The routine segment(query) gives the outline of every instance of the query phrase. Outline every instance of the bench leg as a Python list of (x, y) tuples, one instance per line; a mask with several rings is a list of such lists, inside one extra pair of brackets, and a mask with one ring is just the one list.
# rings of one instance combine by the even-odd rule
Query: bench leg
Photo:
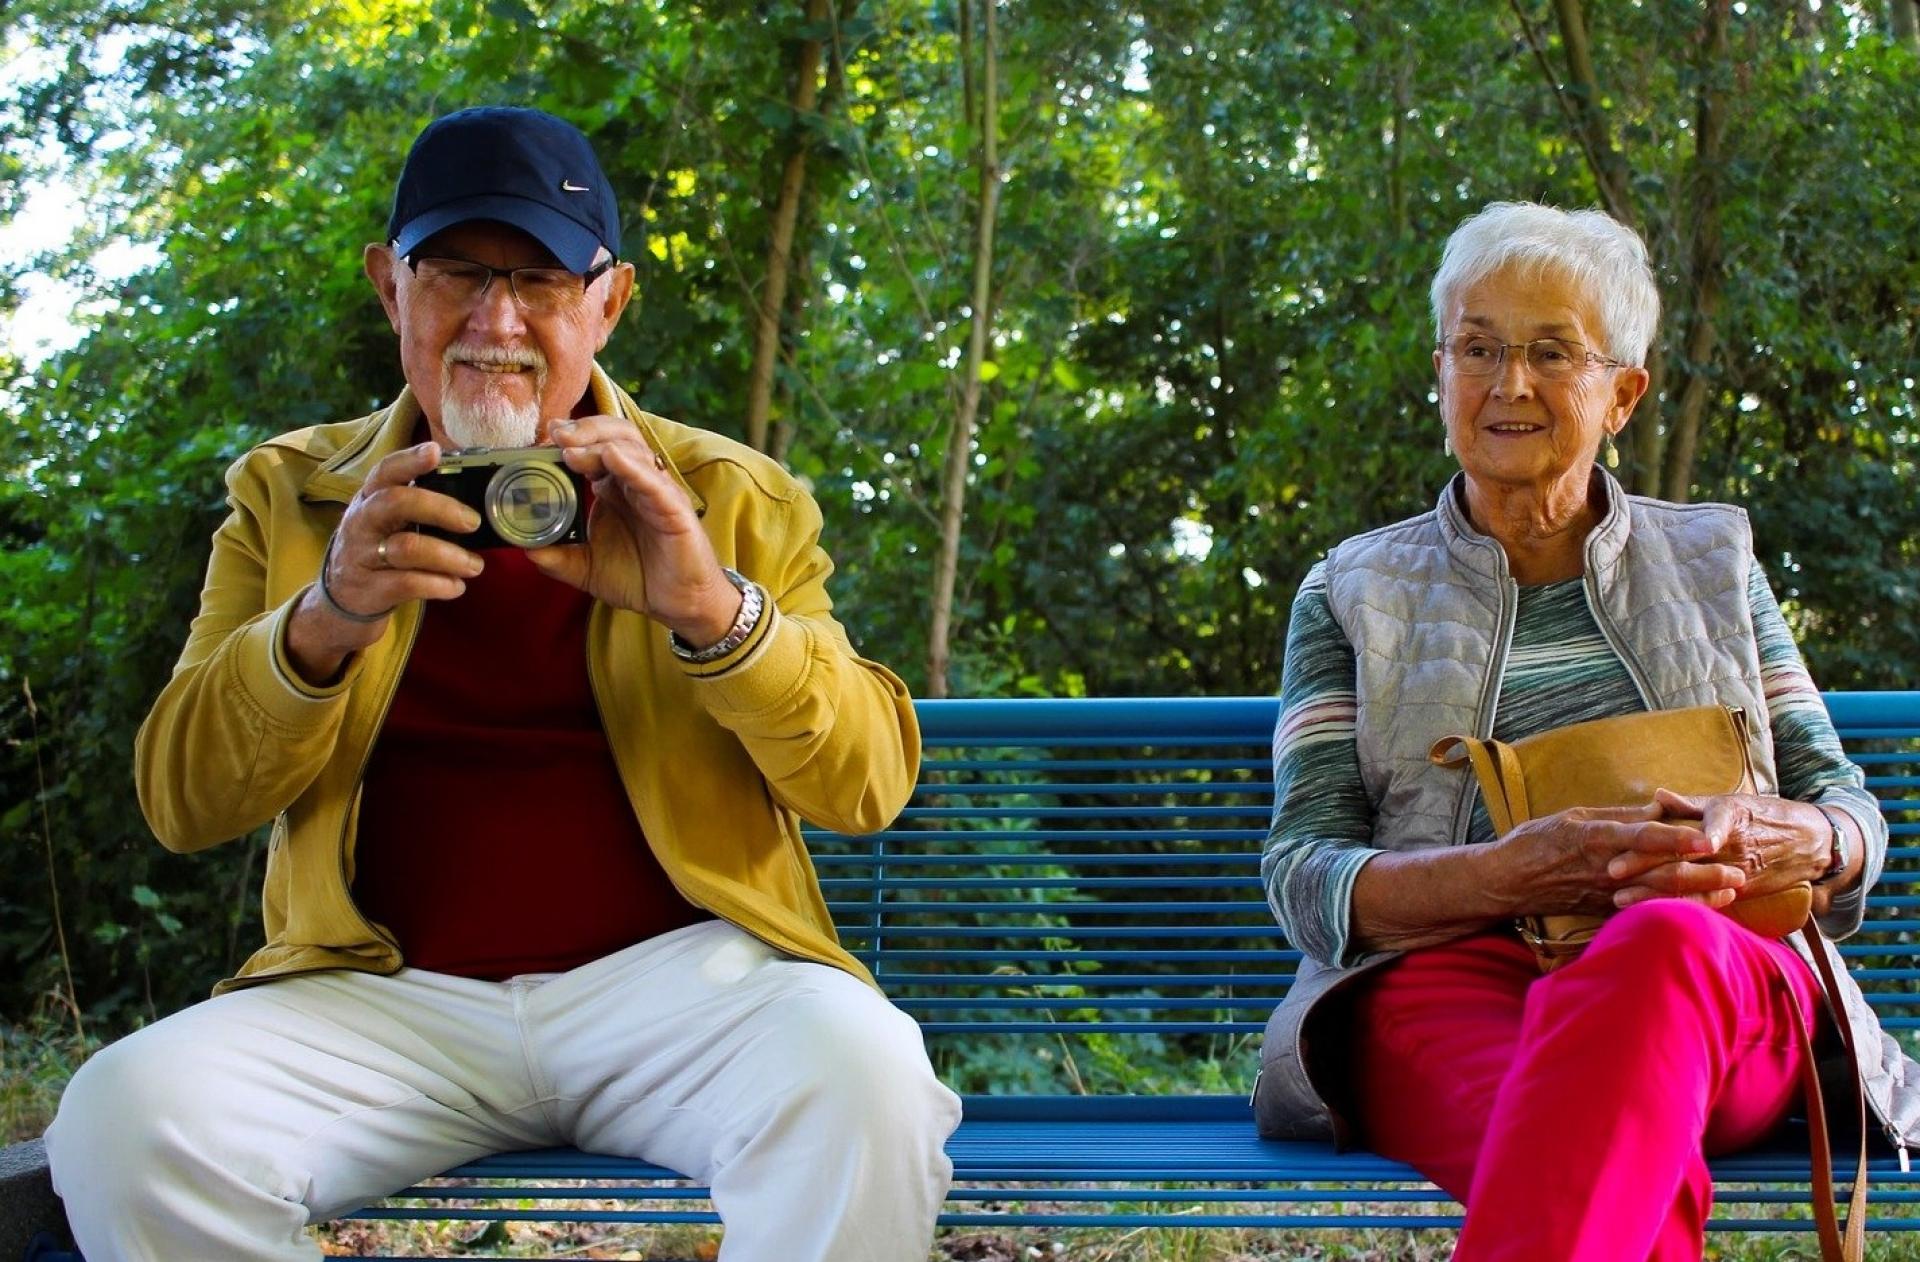
[(38, 1257), (54, 1262), (59, 1253), (74, 1249), (61, 1202), (53, 1190), (43, 1141), (37, 1139), (0, 1150), (0, 1262), (18, 1262), (29, 1257), (29, 1249), (39, 1244)]

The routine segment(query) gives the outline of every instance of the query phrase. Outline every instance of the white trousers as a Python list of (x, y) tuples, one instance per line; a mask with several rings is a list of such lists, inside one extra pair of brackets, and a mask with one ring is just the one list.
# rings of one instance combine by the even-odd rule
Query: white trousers
[(102, 1050), (74, 1076), (46, 1138), (53, 1177), (88, 1262), (291, 1262), (322, 1257), (305, 1229), (487, 1152), (560, 1145), (657, 1162), (706, 1183), (725, 1226), (722, 1262), (924, 1262), (952, 1170), (942, 1145), (959, 1120), (959, 1100), (934, 1078), (917, 1025), (870, 988), (837, 969), (784, 956), (728, 923), (690, 925), (566, 973), (484, 982), (407, 968), (390, 977), (344, 972), (303, 975), (224, 995), (175, 1014)]

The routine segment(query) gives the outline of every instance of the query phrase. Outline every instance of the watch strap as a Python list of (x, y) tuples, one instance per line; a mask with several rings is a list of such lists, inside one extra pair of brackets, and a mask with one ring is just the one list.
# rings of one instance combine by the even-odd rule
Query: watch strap
[(767, 601), (764, 589), (731, 568), (723, 567), (722, 572), (742, 596), (740, 608), (733, 625), (719, 641), (705, 648), (695, 649), (675, 632), (669, 632), (669, 646), (675, 657), (684, 662), (698, 665), (712, 663), (725, 657), (746, 642), (761, 621)]
[(1828, 884), (1836, 881), (1846, 874), (1850, 865), (1850, 856), (1847, 841), (1848, 833), (1834, 812), (1824, 805), (1815, 803), (1815, 807), (1826, 819), (1831, 830), (1829, 866), (1823, 874), (1814, 880), (1813, 884)]

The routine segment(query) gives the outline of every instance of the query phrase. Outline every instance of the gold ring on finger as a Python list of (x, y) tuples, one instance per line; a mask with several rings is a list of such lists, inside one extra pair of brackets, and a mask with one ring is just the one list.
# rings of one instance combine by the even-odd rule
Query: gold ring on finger
[(390, 536), (381, 538), (376, 547), (376, 555), (382, 568), (391, 568), (391, 563), (388, 556), (388, 544)]
[(653, 462), (656, 469), (662, 471), (667, 470), (667, 463), (664, 456), (657, 452), (653, 456)]

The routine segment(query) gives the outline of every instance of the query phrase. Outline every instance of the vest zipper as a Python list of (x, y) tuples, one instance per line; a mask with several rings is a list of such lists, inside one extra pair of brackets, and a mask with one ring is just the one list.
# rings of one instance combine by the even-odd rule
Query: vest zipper
[[(1499, 624), (1492, 647), (1488, 670), (1475, 711), (1474, 730), (1476, 736), (1484, 740), (1491, 737), (1506, 662), (1509, 656), (1517, 615), (1517, 584), (1508, 574), (1503, 553), (1498, 555), (1500, 590)], [(1456, 805), (1452, 830), (1452, 845), (1465, 845), (1471, 822), (1471, 806), (1476, 788), (1474, 777), (1465, 776)]]
[(1582, 576), (1582, 590), (1590, 613), (1605, 639), (1621, 661), (1647, 710), (1651, 711), (1659, 708), (1647, 673), (1627, 645), (1624, 638), (1607, 616), (1598, 593), (1594, 567), (1589, 557)]

